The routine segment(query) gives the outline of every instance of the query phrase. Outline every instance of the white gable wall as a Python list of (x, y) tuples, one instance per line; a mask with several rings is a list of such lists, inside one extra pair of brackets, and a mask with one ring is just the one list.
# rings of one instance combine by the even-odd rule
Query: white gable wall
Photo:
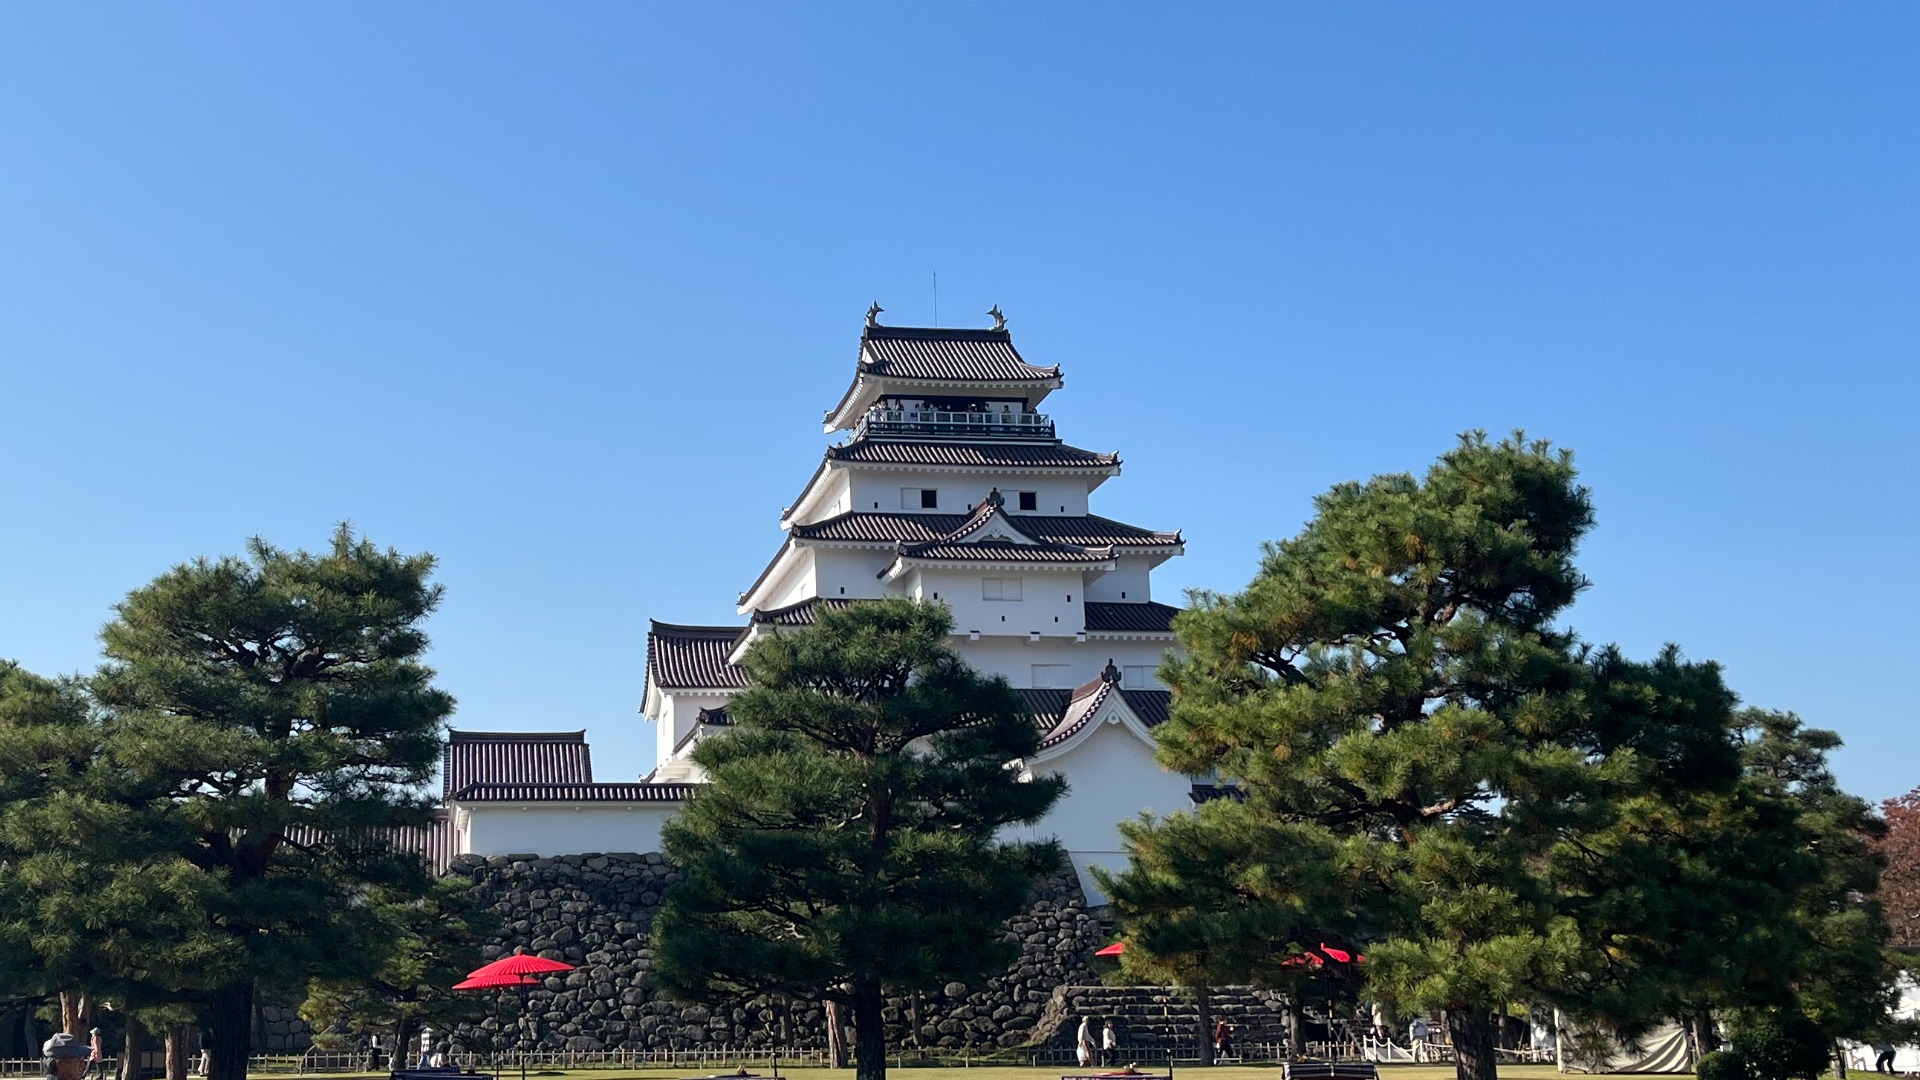
[(962, 633), (950, 642), (953, 648), (971, 666), (981, 672), (1004, 676), (1014, 688), (1034, 688), (1032, 665), (1066, 665), (1069, 669), (1063, 682), (1053, 688), (1075, 688), (1098, 677), (1110, 658), (1118, 666), (1148, 666), (1157, 668), (1172, 643), (1151, 641), (1096, 641), (1077, 643), (1071, 639), (1043, 637), (1039, 643), (1030, 644), (1023, 638), (1013, 639), (983, 635), (980, 641), (970, 641)]
[(1106, 902), (1088, 868), (1096, 865), (1117, 870), (1127, 865), (1116, 826), (1145, 812), (1162, 815), (1192, 808), (1190, 778), (1164, 770), (1154, 759), (1154, 749), (1123, 720), (1124, 706), (1109, 700), (1094, 719), (1094, 730), (1082, 734), (1064, 754), (1033, 765), (1034, 775), (1065, 775), (1070, 788), (1050, 815), (1037, 826), (1016, 834), (1025, 839), (1057, 838), (1070, 855), (1091, 905)]

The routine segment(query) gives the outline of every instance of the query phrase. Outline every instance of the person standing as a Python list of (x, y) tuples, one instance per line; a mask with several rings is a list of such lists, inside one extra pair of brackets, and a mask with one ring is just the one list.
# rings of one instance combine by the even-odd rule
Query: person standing
[(1111, 1068), (1116, 1064), (1117, 1054), (1117, 1034), (1112, 1020), (1108, 1019), (1104, 1024), (1101, 1034), (1101, 1050), (1100, 1063), (1102, 1067)]
[(1217, 1026), (1214, 1033), (1214, 1040), (1217, 1062), (1233, 1055), (1232, 1033), (1231, 1025), (1222, 1020)]
[(89, 1047), (69, 1033), (57, 1033), (42, 1045), (43, 1062), (48, 1080), (84, 1080), (91, 1058)]
[(1424, 1062), (1427, 1057), (1427, 1049), (1426, 1045), (1430, 1035), (1430, 1028), (1425, 1016), (1417, 1016), (1409, 1023), (1409, 1035), (1413, 1057), (1416, 1063)]
[(1096, 1047), (1090, 1017), (1083, 1017), (1077, 1033), (1076, 1051), (1078, 1064), (1082, 1068), (1087, 1068), (1091, 1066), (1096, 1053)]
[(1893, 1064), (1896, 1054), (1896, 1048), (1891, 1044), (1883, 1042), (1873, 1045), (1877, 1055), (1874, 1065), (1874, 1071), (1889, 1074), (1894, 1073)]

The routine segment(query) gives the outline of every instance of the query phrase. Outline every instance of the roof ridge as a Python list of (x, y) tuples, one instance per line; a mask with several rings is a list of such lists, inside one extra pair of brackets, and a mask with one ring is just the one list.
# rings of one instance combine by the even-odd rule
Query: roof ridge
[(552, 742), (585, 743), (586, 729), (564, 732), (549, 731), (527, 732), (503, 732), (463, 730), (447, 728), (449, 742)]
[(677, 624), (666, 623), (656, 620), (650, 620), (650, 633), (665, 633), (671, 636), (677, 633), (684, 636), (696, 636), (701, 635), (716, 636), (725, 635), (736, 636), (746, 629), (742, 626), (728, 625)]

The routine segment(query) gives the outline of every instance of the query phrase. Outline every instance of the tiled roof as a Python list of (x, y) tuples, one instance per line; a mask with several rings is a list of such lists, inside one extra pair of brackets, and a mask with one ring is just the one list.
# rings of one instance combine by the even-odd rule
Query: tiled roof
[(745, 686), (745, 676), (741, 669), (727, 663), (727, 658), (743, 631), (742, 627), (694, 626), (670, 624), (653, 621), (648, 638), (648, 678), (653, 685), (665, 689), (731, 689)]
[(929, 543), (902, 547), (900, 554), (901, 558), (972, 562), (1003, 562), (1079, 564), (1108, 562), (1115, 554), (1111, 547), (1091, 548), (1079, 545), (1023, 544), (1002, 540), (963, 543), (938, 541)]
[[(451, 815), (444, 808), (434, 810), (434, 820), (426, 827), (403, 826), (365, 830), (364, 836), (400, 851), (420, 855), (433, 873), (440, 874), (447, 870), (455, 853), (455, 836)], [(326, 834), (307, 826), (291, 826), (283, 833), (290, 842), (310, 847), (324, 841)]]
[(476, 784), (459, 791), (453, 797), (457, 802), (680, 802), (692, 797), (701, 785), (680, 783), (595, 783), (591, 784)]
[(1088, 601), (1084, 606), (1086, 629), (1090, 632), (1171, 632), (1171, 619), (1183, 609), (1155, 602), (1136, 603), (1098, 602)]
[(1120, 689), (1121, 695), (1138, 718), (1149, 728), (1155, 727), (1167, 720), (1170, 712), (1171, 692), (1166, 690)]
[(584, 730), (571, 732), (504, 733), (449, 730), (443, 760), (443, 797), (475, 783), (586, 783), (592, 781), (590, 753)]
[(1052, 380), (1061, 375), (1058, 366), (1043, 368), (1026, 363), (1011, 343), (1010, 334), (1004, 330), (868, 326), (861, 337), (860, 371), (885, 377), (934, 380), (1010, 382)]
[(1117, 454), (1102, 454), (1063, 445), (999, 443), (920, 443), (887, 441), (868, 438), (827, 449), (826, 456), (828, 460), (866, 464), (953, 466), (987, 468), (1077, 468), (1100, 469), (1116, 467), (1121, 463)]
[(819, 604), (831, 608), (841, 608), (856, 601), (846, 599), (821, 597), (809, 599), (795, 604), (773, 609), (755, 609), (750, 618), (754, 624), (785, 626), (812, 625), (815, 621), (816, 608)]
[[(978, 514), (919, 514), (855, 511), (790, 529), (793, 538), (876, 543), (925, 543), (949, 537), (973, 520)], [(1180, 534), (1153, 531), (1093, 515), (1069, 516), (1013, 514), (1008, 517), (1024, 533), (1039, 541), (1090, 546), (1170, 546), (1184, 543)]]
[(1171, 695), (1169, 691), (1121, 689), (1118, 685), (1119, 672), (1110, 665), (1102, 675), (1074, 690), (1042, 689), (1025, 689), (1017, 691), (1026, 701), (1041, 734), (1043, 748), (1058, 745), (1080, 731), (1112, 693), (1116, 692), (1147, 728), (1156, 727), (1167, 719)]

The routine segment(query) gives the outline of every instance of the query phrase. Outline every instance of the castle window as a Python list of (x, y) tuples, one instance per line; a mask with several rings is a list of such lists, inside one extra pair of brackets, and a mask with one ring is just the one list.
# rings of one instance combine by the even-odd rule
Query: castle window
[(1018, 495), (1018, 508), (1022, 511), (1037, 511), (1037, 492), (1029, 491), (1020, 491)]
[(983, 578), (983, 599), (993, 601), (1018, 601), (1023, 599), (1023, 578)]
[(1072, 689), (1071, 666), (1062, 664), (1032, 664), (1031, 668), (1033, 689)]
[(902, 509), (934, 509), (938, 507), (937, 489), (902, 488)]
[(1127, 665), (1122, 668), (1122, 687), (1132, 689), (1151, 689), (1156, 685), (1154, 679), (1154, 667), (1150, 665)]

